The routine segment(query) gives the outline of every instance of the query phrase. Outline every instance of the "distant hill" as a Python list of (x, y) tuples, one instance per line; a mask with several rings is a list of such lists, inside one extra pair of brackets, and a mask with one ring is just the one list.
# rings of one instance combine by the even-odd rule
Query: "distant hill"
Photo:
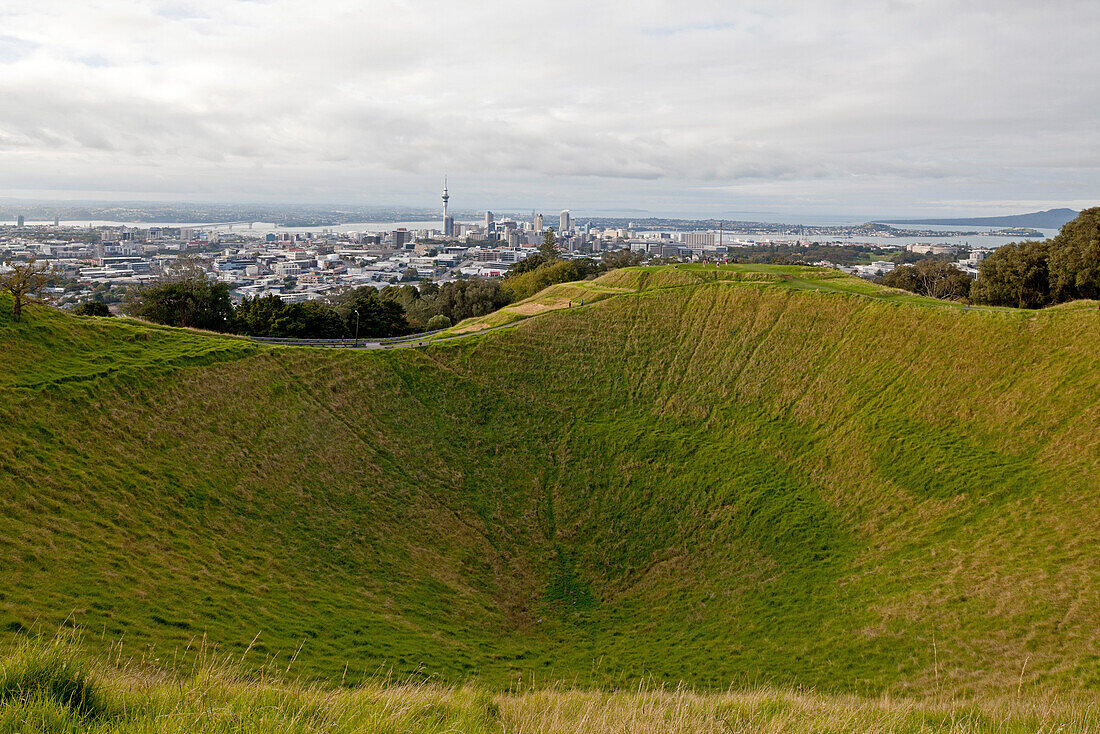
[(988, 217), (962, 218), (939, 218), (906, 220), (902, 219), (884, 219), (876, 221), (894, 224), (917, 225), (972, 226), (1007, 227), (1031, 227), (1043, 229), (1058, 229), (1078, 215), (1077, 211), (1067, 208), (1058, 208), (1044, 211), (1015, 215)]
[(0, 300), (0, 643), (34, 628), (82, 627), (86, 644), (134, 661), (174, 661), (201, 647), (257, 665), (276, 655), (280, 671), (349, 684), (379, 672), (513, 688), (557, 682), (636, 687), (639, 681), (725, 690), (731, 683), (793, 685), (818, 691), (932, 693), (1100, 691), (1100, 546), (1100, 324), (1094, 304), (1070, 304), (1038, 312), (953, 305), (894, 291), (826, 269), (758, 265), (680, 266), (615, 270), (597, 280), (553, 286), (496, 319), (525, 318), (504, 328), (419, 348), (366, 352), (261, 346), (244, 340), (111, 318), (74, 317), (36, 304), (17, 325), (10, 320), (10, 299)]

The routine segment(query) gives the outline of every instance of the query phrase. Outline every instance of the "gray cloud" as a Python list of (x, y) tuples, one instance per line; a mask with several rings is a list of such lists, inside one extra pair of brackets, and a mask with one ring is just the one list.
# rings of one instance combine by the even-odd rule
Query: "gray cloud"
[(793, 2), (726, 3), (691, 0), (645, 4), (561, 2), (551, 5), (378, 0), (130, 2), (116, 1), (10, 0), (0, 15), (0, 99), (0, 193), (120, 191), (186, 196), (431, 203), (437, 178), (448, 171), (470, 208), (496, 206), (500, 200), (595, 208), (631, 202), (656, 210), (880, 211), (1009, 210), (1024, 202), (1054, 205), (1093, 199), (1100, 186), (1096, 120), (1100, 118), (1100, 49), (1091, 39), (1100, 11), (1092, 2), (907, 3)]

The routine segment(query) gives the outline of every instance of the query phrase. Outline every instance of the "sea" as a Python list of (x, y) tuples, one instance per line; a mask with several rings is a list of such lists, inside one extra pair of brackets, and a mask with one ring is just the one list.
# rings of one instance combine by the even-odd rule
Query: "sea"
[[(895, 225), (900, 227), (945, 232), (942, 236), (934, 235), (915, 237), (849, 236), (800, 236), (792, 234), (758, 235), (739, 235), (734, 231), (725, 231), (724, 242), (730, 243), (736, 240), (757, 242), (772, 241), (798, 242), (806, 244), (830, 242), (855, 245), (898, 246), (902, 247), (911, 244), (946, 244), (963, 246), (973, 249), (993, 249), (1009, 243), (1030, 239), (1050, 238), (1058, 234), (1058, 229), (1038, 229), (1043, 234), (1041, 238), (1010, 237), (988, 234), (1002, 228), (973, 226), (966, 227), (931, 225)], [(385, 222), (357, 222), (326, 226), (288, 227), (269, 222), (236, 223), (182, 222), (131, 222), (107, 220), (62, 220), (59, 224), (70, 227), (98, 227), (102, 226), (148, 228), (157, 226), (174, 228), (185, 227), (227, 233), (263, 235), (269, 233), (313, 234), (359, 232), (386, 232), (401, 228), (412, 230), (440, 229), (440, 220)], [(52, 220), (26, 221), (25, 226), (47, 226), (53, 224)], [(964, 230), (976, 234), (956, 235), (945, 234)], [(457, 221), (460, 224), (478, 224), (480, 220)], [(12, 221), (0, 224), (16, 224)]]

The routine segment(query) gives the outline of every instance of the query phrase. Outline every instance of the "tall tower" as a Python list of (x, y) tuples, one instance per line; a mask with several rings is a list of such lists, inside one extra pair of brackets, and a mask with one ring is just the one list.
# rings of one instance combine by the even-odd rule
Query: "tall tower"
[(447, 184), (447, 178), (445, 175), (444, 187), (442, 195), (443, 207), (443, 232), (445, 236), (452, 236), (453, 232), (453, 223), (449, 216), (448, 211), (449, 196)]

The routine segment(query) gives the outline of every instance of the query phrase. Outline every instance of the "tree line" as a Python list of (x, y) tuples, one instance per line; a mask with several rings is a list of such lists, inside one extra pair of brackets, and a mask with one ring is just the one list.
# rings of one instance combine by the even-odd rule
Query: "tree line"
[(389, 285), (379, 290), (369, 286), (350, 289), (322, 299), (290, 304), (276, 295), (244, 298), (238, 306), (233, 305), (228, 284), (209, 281), (200, 270), (186, 266), (157, 283), (141, 288), (131, 295), (123, 308), (128, 315), (170, 326), (188, 327), (243, 335), (282, 338), (385, 338), (446, 328), (467, 318), (485, 315), (557, 283), (591, 278), (614, 268), (640, 264), (641, 255), (625, 250), (606, 253), (599, 259), (560, 260), (553, 230), (549, 230), (539, 252), (512, 266), (505, 279), (474, 278), (443, 283), (423, 282), (416, 285)]
[(978, 304), (1035, 309), (1079, 299), (1100, 299), (1100, 206), (1082, 211), (1075, 219), (1063, 226), (1058, 235), (1048, 240), (1012, 243), (996, 249), (979, 265), (979, 276), (974, 279), (945, 262), (929, 259), (898, 267), (877, 281), (884, 285), (900, 288), (935, 298), (965, 299)]
[(978, 278), (971, 291), (972, 301), (994, 305), (1027, 308), (1039, 308), (1078, 299), (1100, 299), (1100, 206), (1084, 210), (1073, 220), (1064, 225), (1057, 236), (1049, 240), (1014, 243), (997, 249), (981, 263)]
[[(381, 338), (406, 335), (431, 328), (445, 328), (453, 323), (454, 314), (494, 311), (493, 286), (479, 281), (460, 281), (438, 285), (427, 283), (415, 287), (376, 289), (367, 285), (317, 300), (289, 304), (275, 294), (244, 298), (235, 308), (232, 304), (229, 285), (198, 278), (186, 278), (155, 284), (142, 289), (126, 304), (126, 314), (157, 323), (252, 336), (284, 338)], [(406, 288), (414, 293), (418, 303), (412, 319), (401, 301)], [(432, 322), (437, 313), (444, 318)]]

